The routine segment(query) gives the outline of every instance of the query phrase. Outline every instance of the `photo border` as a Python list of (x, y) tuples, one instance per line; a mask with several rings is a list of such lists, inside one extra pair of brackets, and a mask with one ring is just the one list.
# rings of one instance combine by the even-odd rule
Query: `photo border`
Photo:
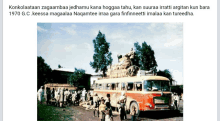
[(0, 118), (1, 116), (0, 121), (3, 121), (3, 0), (0, 0), (0, 9), (1, 7), (0, 12), (0, 29), (1, 27), (0, 32), (0, 49), (1, 47), (0, 52)]
[(218, 103), (220, 99), (220, 82), (218, 82), (220, 77), (220, 70), (219, 72), (220, 68), (220, 64), (218, 64), (218, 62), (220, 59), (220, 26), (219, 22), (220, 18), (220, 7), (219, 9), (220, 5), (220, 0), (217, 0), (217, 120), (220, 121), (220, 110), (219, 112), (220, 108), (220, 105)]

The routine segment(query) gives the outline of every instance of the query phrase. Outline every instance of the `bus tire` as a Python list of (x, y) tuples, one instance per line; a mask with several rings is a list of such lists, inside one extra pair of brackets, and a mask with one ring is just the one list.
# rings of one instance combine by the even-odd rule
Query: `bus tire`
[(137, 112), (136, 113), (137, 118), (138, 117), (140, 113), (139, 107), (137, 103), (138, 102), (132, 102), (130, 106), (130, 112), (131, 112), (133, 107), (135, 107), (135, 108)]

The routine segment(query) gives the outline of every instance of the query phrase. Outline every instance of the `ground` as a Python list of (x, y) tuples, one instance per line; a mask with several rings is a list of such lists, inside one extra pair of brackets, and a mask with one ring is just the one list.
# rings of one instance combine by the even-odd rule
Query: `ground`
[[(71, 106), (63, 108), (56, 107), (49, 105), (48, 106), (45, 104), (38, 104), (38, 121), (42, 121), (42, 120), (46, 121), (50, 120), (51, 121), (62, 121), (66, 120), (77, 121), (99, 121), (101, 120), (97, 117), (93, 117), (93, 110), (84, 110), (86, 109), (80, 106)], [(142, 112), (140, 115), (139, 120), (142, 121), (183, 121), (183, 115), (181, 112), (177, 111), (158, 111), (156, 112)], [(114, 121), (119, 121), (119, 117), (118, 113), (115, 112), (113, 113), (114, 117)], [(127, 114), (129, 121), (131, 117)]]

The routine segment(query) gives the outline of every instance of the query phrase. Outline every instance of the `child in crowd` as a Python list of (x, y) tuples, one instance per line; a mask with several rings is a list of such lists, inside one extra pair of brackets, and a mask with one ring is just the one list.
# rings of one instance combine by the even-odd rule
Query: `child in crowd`
[(106, 105), (104, 103), (104, 99), (101, 100), (101, 105), (99, 107), (100, 115), (99, 119), (100, 117), (101, 121), (104, 121), (105, 117), (104, 110), (105, 112)]
[(99, 98), (96, 92), (93, 98), (94, 106), (94, 112), (93, 110), (94, 116), (92, 117), (95, 117), (95, 113), (96, 111), (99, 118), (99, 104), (100, 106), (99, 101), (100, 103)]
[(130, 113), (131, 117), (131, 121), (136, 121), (136, 111), (135, 107), (132, 107), (132, 111)]
[(119, 106), (120, 112), (120, 119), (121, 121), (125, 119), (127, 119), (125, 109), (125, 105), (124, 100), (121, 100), (120, 103), (120, 108)]
[(112, 109), (110, 103), (111, 102), (106, 102), (105, 115), (105, 121), (112, 121), (113, 120)]

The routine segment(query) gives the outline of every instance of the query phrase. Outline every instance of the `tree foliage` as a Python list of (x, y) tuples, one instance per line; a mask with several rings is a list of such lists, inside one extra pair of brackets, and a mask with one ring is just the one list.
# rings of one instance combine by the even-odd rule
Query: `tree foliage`
[(111, 65), (113, 60), (111, 56), (112, 54), (113, 53), (109, 52), (110, 45), (111, 44), (106, 41), (105, 34), (102, 34), (99, 30), (99, 32), (96, 38), (93, 40), (94, 48), (93, 62), (90, 62), (91, 67), (96, 70), (94, 71), (97, 73), (99, 71), (101, 71), (103, 74), (103, 76), (107, 75), (105, 73), (107, 70), (107, 66)]
[(45, 64), (45, 60), (40, 56), (38, 56), (37, 59), (37, 89), (38, 89), (45, 84), (49, 82), (51, 82), (51, 73), (52, 71), (50, 67), (46, 62)]
[(159, 70), (157, 73), (158, 76), (162, 76), (167, 77), (170, 81), (170, 85), (172, 85), (173, 80), (174, 82), (171, 72), (167, 69), (166, 69), (163, 71)]
[(151, 71), (149, 70), (156, 72), (157, 63), (155, 59), (154, 52), (154, 51), (149, 44), (148, 46), (146, 42), (141, 43), (143, 44), (142, 45), (141, 47), (137, 41), (135, 44), (134, 42), (136, 56), (135, 57), (134, 63), (138, 66), (139, 66), (141, 70), (146, 70)]
[(59, 63), (58, 68), (63, 68)]
[(75, 68), (75, 70), (73, 74), (71, 75), (70, 76), (68, 80), (68, 83), (75, 86), (79, 86), (81, 81), (84, 79), (85, 75), (85, 70), (83, 69), (79, 69)]

